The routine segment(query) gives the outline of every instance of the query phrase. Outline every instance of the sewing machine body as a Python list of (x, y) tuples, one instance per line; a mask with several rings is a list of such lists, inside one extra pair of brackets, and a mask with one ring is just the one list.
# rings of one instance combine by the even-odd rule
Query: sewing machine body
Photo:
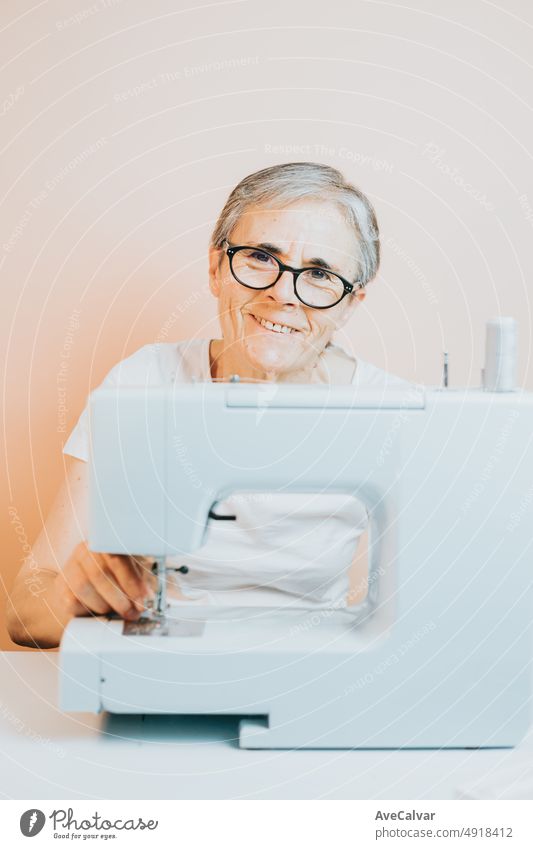
[(251, 748), (491, 747), (516, 745), (530, 724), (533, 499), (529, 498), (533, 465), (533, 395), (524, 392), (490, 393), (480, 390), (357, 390), (351, 387), (198, 384), (172, 387), (101, 389), (91, 395), (91, 504), (89, 544), (92, 550), (163, 556), (194, 551), (203, 543), (209, 510), (217, 500), (234, 491), (349, 491), (366, 504), (370, 517), (368, 596), (360, 606), (338, 610), (252, 610), (231, 620), (185, 602), (169, 609), (169, 635), (124, 635), (121, 621), (105, 617), (73, 619), (61, 643), (60, 699), (63, 710), (127, 713), (240, 714), (240, 746)]

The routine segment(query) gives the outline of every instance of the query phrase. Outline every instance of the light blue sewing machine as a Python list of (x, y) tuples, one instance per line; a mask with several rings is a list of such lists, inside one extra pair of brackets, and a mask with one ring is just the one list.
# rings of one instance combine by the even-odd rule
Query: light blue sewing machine
[[(65, 710), (124, 713), (239, 714), (241, 746), (246, 748), (505, 747), (518, 744), (530, 723), (532, 593), (533, 579), (533, 395), (520, 391), (451, 390), (365, 391), (350, 387), (263, 385), (223, 383), (97, 390), (91, 397), (91, 476), (89, 545), (92, 550), (153, 556), (159, 560), (158, 604), (140, 627), (107, 617), (75, 618), (66, 629), (60, 651), (60, 703)], [(204, 541), (209, 513), (219, 499), (235, 491), (348, 491), (365, 503), (370, 517), (368, 594), (362, 605), (310, 614), (304, 610), (266, 611), (230, 622), (207, 608), (165, 604), (165, 556), (194, 551)]]

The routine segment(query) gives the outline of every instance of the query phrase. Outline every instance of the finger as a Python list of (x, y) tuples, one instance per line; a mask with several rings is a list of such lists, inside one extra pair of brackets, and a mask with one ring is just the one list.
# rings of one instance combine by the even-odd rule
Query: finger
[(154, 599), (158, 588), (158, 581), (157, 576), (150, 571), (145, 577), (145, 579), (147, 586), (147, 594), (149, 598)]
[(151, 571), (154, 564), (154, 558), (140, 555), (130, 555), (130, 559), (137, 565), (140, 567), (141, 571)]
[(108, 613), (112, 609), (105, 599), (101, 596), (93, 585), (88, 580), (78, 592), (77, 597), (78, 601), (88, 610), (93, 613), (102, 614)]
[(154, 581), (154, 576), (152, 570), (154, 563), (153, 558), (135, 555), (131, 555), (129, 559), (133, 566), (143, 585), (143, 590), (145, 595), (149, 593)]
[(60, 572), (56, 578), (55, 589), (55, 598), (71, 616), (78, 616), (86, 614), (86, 609), (82, 603), (78, 600), (79, 575), (81, 572), (78, 565), (78, 574), (76, 582), (76, 589), (74, 588), (73, 583), (65, 572)]
[(137, 602), (142, 603), (146, 595), (146, 587), (140, 572), (140, 567), (131, 560), (130, 556), (112, 555), (106, 554), (105, 557), (107, 567), (114, 577), (115, 582), (123, 591), (133, 603)]
[(105, 557), (100, 555), (101, 560), (97, 561), (92, 557), (84, 560), (82, 566), (88, 578), (99, 594), (110, 606), (115, 611), (125, 618), (133, 618), (139, 614), (139, 610), (117, 584), (112, 573), (107, 567)]

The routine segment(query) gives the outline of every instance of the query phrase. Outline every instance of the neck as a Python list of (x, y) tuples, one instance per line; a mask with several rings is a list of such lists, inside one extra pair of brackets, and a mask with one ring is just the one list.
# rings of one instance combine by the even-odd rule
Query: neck
[(243, 362), (241, 358), (232, 353), (233, 346), (229, 350), (225, 347), (223, 339), (211, 340), (209, 352), (211, 375), (213, 379), (222, 380), (227, 380), (233, 375), (238, 375), (242, 380), (296, 383), (310, 383), (316, 380), (316, 368), (319, 360), (302, 369), (283, 372), (273, 371), (266, 371), (256, 368), (251, 364)]

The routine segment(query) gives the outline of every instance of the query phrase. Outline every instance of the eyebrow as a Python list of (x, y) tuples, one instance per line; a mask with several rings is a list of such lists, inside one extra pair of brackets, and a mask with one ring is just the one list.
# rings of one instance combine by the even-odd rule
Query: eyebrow
[[(319, 257), (314, 257), (309, 259), (304, 267), (313, 266), (318, 266), (330, 271), (340, 273), (339, 271), (324, 259)], [(283, 254), (282, 249), (270, 243), (259, 243), (254, 246), (274, 254)]]

